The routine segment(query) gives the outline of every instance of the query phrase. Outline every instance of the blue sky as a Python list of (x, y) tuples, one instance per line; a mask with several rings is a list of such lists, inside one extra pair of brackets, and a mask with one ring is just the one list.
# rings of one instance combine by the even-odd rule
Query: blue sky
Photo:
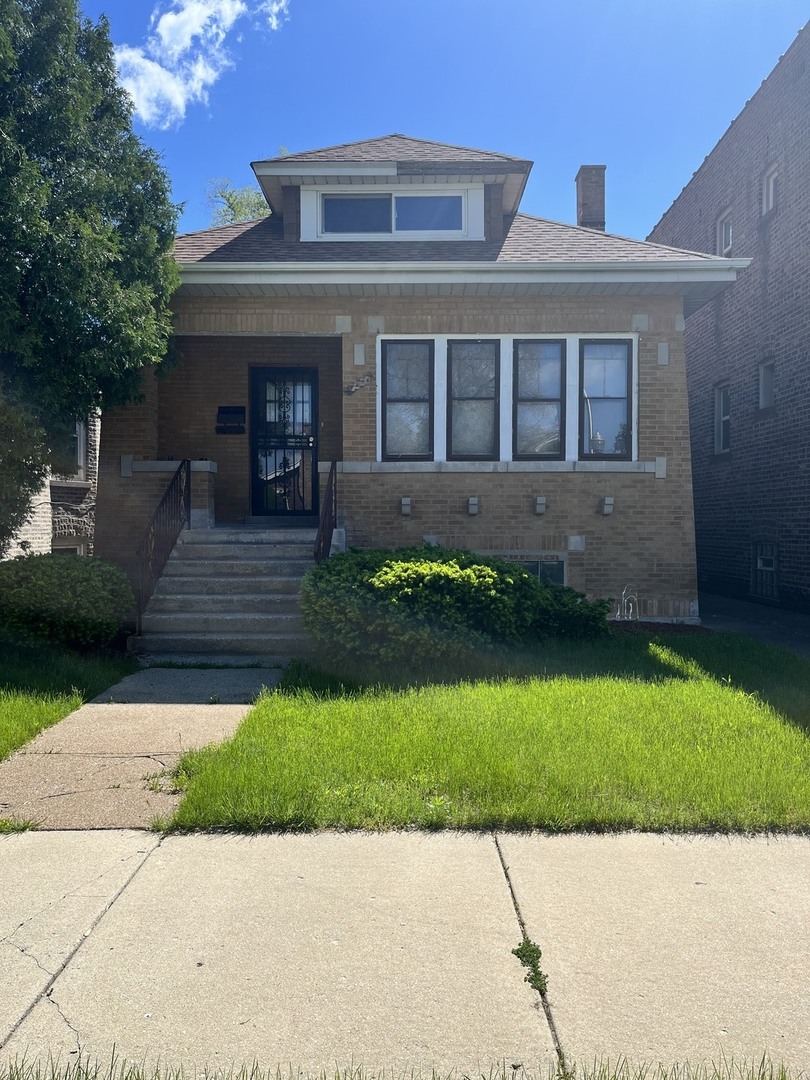
[(809, 0), (80, 0), (83, 12), (92, 19), (107, 15), (123, 81), (136, 101), (135, 131), (160, 153), (172, 180), (175, 200), (184, 204), (181, 232), (207, 227), (211, 218), (204, 191), (212, 177), (229, 177), (237, 186), (254, 182), (249, 161), (276, 155), (282, 146), (293, 152), (395, 132), (514, 154), (536, 162), (521, 209), (564, 222), (575, 220), (574, 176), (580, 164), (607, 164), (607, 230), (640, 238), (647, 234), (810, 17)]

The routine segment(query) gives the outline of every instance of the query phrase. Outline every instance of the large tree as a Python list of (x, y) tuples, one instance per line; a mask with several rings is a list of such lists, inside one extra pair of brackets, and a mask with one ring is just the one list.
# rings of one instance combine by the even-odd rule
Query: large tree
[(169, 181), (156, 155), (132, 133), (132, 102), (118, 84), (108, 24), (104, 17), (96, 24), (82, 17), (75, 0), (0, 0), (0, 392), (7, 401), (26, 401), (47, 425), (48, 416), (77, 419), (97, 407), (123, 403), (138, 393), (140, 368), (164, 357), (171, 329), (169, 299), (178, 279), (170, 253), (178, 215), (170, 200)]

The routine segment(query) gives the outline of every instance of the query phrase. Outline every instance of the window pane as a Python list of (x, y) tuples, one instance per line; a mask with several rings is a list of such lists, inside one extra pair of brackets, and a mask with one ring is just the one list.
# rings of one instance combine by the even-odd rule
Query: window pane
[(628, 354), (627, 347), (622, 344), (591, 344), (584, 345), (584, 393), (590, 397), (627, 397), (627, 376)]
[(429, 403), (405, 403), (388, 403), (386, 407), (386, 441), (385, 452), (386, 456), (427, 456), (430, 452), (430, 414)]
[(387, 195), (373, 196), (336, 195), (323, 197), (323, 232), (328, 233), (391, 233), (391, 197)]
[(515, 450), (518, 455), (530, 456), (560, 454), (560, 405), (555, 402), (517, 403), (517, 426)]
[(495, 438), (495, 400), (466, 400), (453, 402), (452, 411), (452, 427), (450, 453), (456, 457), (470, 456), (475, 457), (494, 457), (496, 453)]
[(462, 197), (458, 195), (446, 196), (395, 196), (396, 231), (436, 231), (445, 230), (460, 231), (462, 227)]
[(430, 346), (422, 341), (414, 343), (387, 343), (385, 347), (386, 371), (386, 392), (388, 400), (428, 400), (430, 392)]
[(627, 399), (590, 400), (590, 410), (587, 398), (583, 403), (583, 442), (585, 454), (593, 454), (622, 455), (630, 453), (627, 411)]
[(562, 347), (560, 343), (522, 342), (518, 344), (518, 400), (533, 400), (545, 398), (556, 399), (561, 398), (562, 354)]
[(497, 368), (498, 345), (494, 342), (454, 342), (449, 346), (452, 363), (452, 397), (457, 398), (491, 398), (495, 397)]

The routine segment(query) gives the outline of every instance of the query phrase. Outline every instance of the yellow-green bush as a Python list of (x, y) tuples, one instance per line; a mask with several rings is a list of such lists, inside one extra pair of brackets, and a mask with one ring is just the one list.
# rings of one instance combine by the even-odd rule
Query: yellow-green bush
[(607, 632), (607, 602), (590, 600), (570, 589), (545, 585), (520, 565), (463, 551), (424, 547), (411, 549), (352, 552), (331, 558), (306, 575), (302, 591), (302, 615), (320, 655), (335, 661), (360, 655), (374, 661), (418, 663), (422, 660), (451, 659), (485, 648), (528, 645), (547, 637), (594, 638)]

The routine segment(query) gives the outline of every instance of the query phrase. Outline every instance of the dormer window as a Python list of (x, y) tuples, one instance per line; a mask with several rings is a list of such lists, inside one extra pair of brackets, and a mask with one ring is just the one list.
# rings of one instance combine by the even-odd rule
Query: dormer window
[(389, 191), (325, 190), (301, 188), (301, 240), (407, 240), (484, 239), (483, 205), (483, 186), (472, 188), (449, 188), (445, 184), (439, 189), (425, 190), (426, 185), (420, 185), (418, 190)]

